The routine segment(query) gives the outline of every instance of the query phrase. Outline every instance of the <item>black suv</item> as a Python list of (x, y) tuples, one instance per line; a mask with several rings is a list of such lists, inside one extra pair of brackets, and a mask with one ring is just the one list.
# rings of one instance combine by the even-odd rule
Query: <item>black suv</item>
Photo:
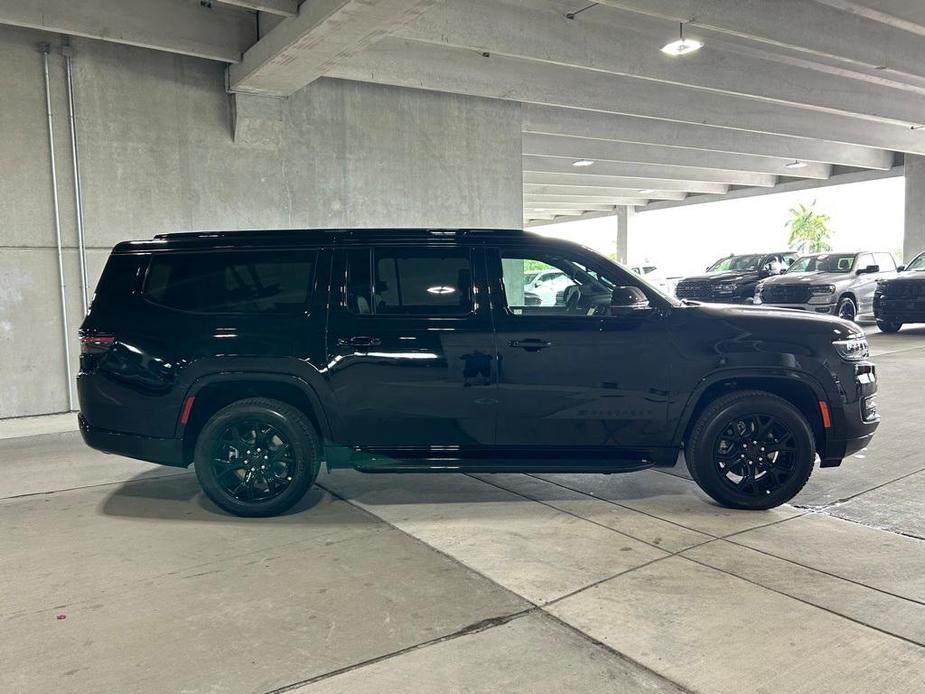
[(899, 331), (904, 323), (925, 323), (925, 251), (914, 258), (907, 266), (899, 268), (900, 274), (894, 279), (883, 279), (877, 283), (873, 304), (877, 324), (881, 331), (891, 333)]
[[(791, 499), (806, 483), (818, 453), (823, 467), (836, 466), (847, 455), (867, 445), (877, 427), (876, 378), (864, 336), (854, 325), (838, 319), (756, 307), (715, 307), (671, 299), (628, 270), (580, 246), (519, 231), (479, 230), (356, 230), (170, 234), (116, 245), (101, 277), (90, 313), (81, 328), (80, 425), (85, 441), (94, 448), (174, 466), (193, 465), (204, 491), (217, 505), (236, 515), (259, 516), (283, 512), (302, 497), (325, 462), (329, 468), (356, 468), (366, 472), (445, 471), (619, 472), (674, 465), (683, 446), (692, 477), (717, 501), (732, 508), (767, 509)], [(569, 280), (550, 306), (527, 303), (524, 288), (534, 271), (560, 270)]]
[(733, 304), (752, 303), (759, 280), (784, 273), (799, 255), (791, 251), (771, 253), (740, 255), (731, 255), (721, 259), (708, 267), (704, 275), (685, 277), (678, 282), (675, 292), (678, 298), (708, 302)]

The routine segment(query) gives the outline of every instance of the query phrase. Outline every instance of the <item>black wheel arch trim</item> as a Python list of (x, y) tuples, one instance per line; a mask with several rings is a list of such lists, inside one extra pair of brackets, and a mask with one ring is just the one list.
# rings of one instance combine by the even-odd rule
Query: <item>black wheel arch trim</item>
[(673, 445), (683, 446), (685, 434), (691, 425), (693, 416), (704, 394), (712, 387), (727, 382), (733, 382), (739, 379), (777, 379), (783, 381), (797, 380), (810, 388), (818, 400), (825, 401), (829, 406), (833, 419), (842, 413), (841, 402), (830, 397), (818, 379), (808, 372), (796, 369), (776, 368), (772, 369), (735, 368), (715, 372), (701, 380), (691, 393), (686, 402), (677, 421), (672, 438)]
[[(195, 397), (207, 387), (217, 384), (230, 384), (255, 380), (286, 384), (298, 388), (306, 397), (311, 405), (313, 412), (307, 414), (314, 414), (320, 430), (319, 434), (323, 440), (332, 440), (333, 434), (330, 405), (326, 407), (322, 398), (318, 391), (311, 383), (296, 375), (276, 372), (254, 371), (228, 371), (206, 374), (198, 377), (189, 387), (183, 397), (182, 403), (186, 402), (191, 396)], [(176, 438), (182, 438), (186, 427), (178, 417), (175, 434)]]

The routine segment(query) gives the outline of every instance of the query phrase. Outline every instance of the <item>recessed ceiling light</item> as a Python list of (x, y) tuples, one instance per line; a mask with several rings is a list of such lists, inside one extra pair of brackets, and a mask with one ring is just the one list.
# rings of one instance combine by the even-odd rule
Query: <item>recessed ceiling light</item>
[(591, 160), (584, 159), (582, 160), (573, 161), (572, 166), (577, 167), (587, 167), (593, 165), (595, 162)]
[(686, 55), (695, 52), (704, 46), (703, 42), (695, 39), (686, 39), (683, 34), (683, 22), (680, 25), (679, 39), (671, 42), (662, 47), (662, 52), (675, 57)]
[(795, 160), (786, 164), (785, 163), (785, 168), (792, 169), (801, 169), (806, 167), (807, 165), (804, 161)]

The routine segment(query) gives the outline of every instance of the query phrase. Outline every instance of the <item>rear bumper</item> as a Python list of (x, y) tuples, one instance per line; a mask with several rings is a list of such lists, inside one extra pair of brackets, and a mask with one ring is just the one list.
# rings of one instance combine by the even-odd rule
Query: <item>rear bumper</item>
[(188, 463), (184, 460), (182, 440), (173, 438), (157, 438), (141, 436), (106, 430), (90, 426), (82, 415), (77, 415), (82, 438), (88, 446), (104, 452), (175, 467), (186, 467)]

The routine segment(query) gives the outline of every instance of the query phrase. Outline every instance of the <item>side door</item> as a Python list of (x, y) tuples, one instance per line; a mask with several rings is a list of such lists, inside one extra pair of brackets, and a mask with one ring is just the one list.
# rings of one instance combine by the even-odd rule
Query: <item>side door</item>
[[(641, 279), (590, 252), (540, 243), (527, 243), (486, 247), (492, 295), (492, 308), (496, 332), (500, 407), (497, 434), (497, 446), (536, 452), (537, 456), (570, 454), (592, 456), (597, 451), (612, 459), (619, 458), (620, 449), (626, 449), (627, 457), (636, 457), (639, 449), (666, 445), (665, 425), (670, 383), (669, 346), (663, 311), (667, 303)], [(551, 305), (537, 303), (523, 292), (525, 272), (549, 268), (560, 270), (568, 279)], [(616, 287), (638, 287), (651, 302), (651, 308), (611, 316), (611, 302)]]
[(336, 444), (370, 451), (392, 452), (397, 457), (427, 456), (428, 451), (490, 445), (494, 441), (497, 371), (485, 279), (483, 251), (478, 246), (448, 245), (357, 246), (338, 249), (335, 254), (327, 342), (328, 361), (326, 371), (337, 406)]

